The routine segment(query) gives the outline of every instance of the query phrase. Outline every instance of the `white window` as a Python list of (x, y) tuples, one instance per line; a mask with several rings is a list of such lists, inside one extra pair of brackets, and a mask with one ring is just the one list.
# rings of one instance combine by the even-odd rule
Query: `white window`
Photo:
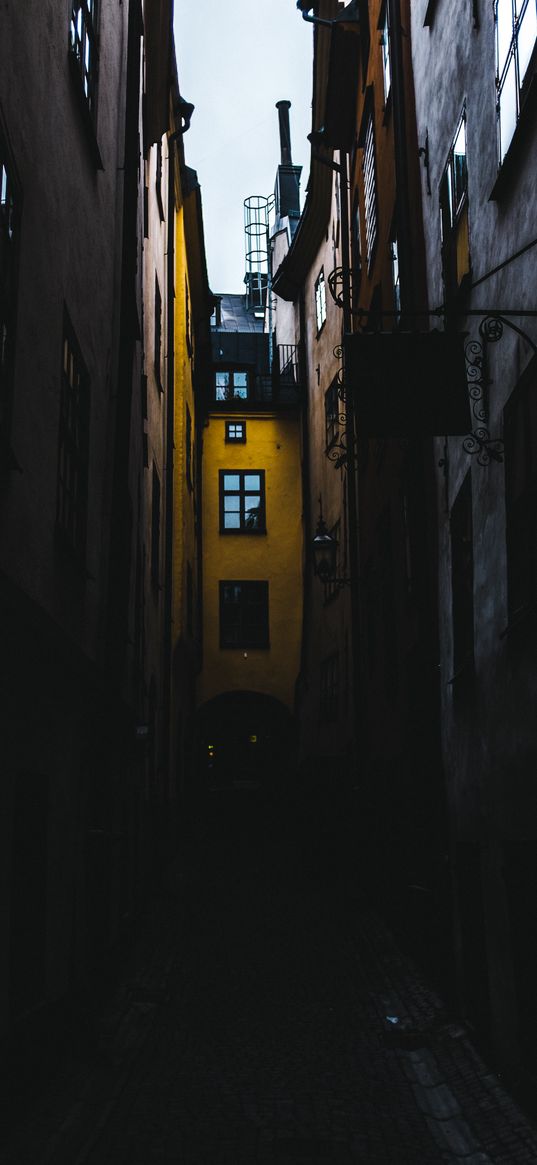
[(315, 283), (315, 303), (316, 313), (317, 331), (320, 332), (326, 318), (326, 288), (323, 269), (322, 268)]
[(497, 88), (498, 99), (497, 106), (499, 145), (499, 159), (501, 165), (511, 143), (521, 111), (521, 101), (524, 82), (534, 50), (537, 36), (537, 0), (495, 0)]
[(400, 320), (399, 319), (401, 308), (401, 299), (400, 276), (398, 248), (397, 237), (394, 237), (391, 243), (391, 259), (392, 281), (394, 304), (395, 311), (397, 312), (396, 321)]

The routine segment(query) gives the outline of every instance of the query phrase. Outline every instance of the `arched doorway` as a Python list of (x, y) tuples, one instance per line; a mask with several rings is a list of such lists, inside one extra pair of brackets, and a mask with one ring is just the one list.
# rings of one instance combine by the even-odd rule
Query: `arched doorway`
[(294, 719), (287, 707), (272, 697), (253, 691), (236, 691), (222, 694), (203, 705), (196, 714), (197, 758), (197, 773), (200, 789), (234, 789), (257, 790), (270, 793), (285, 791), (293, 773), (295, 758), (295, 740)]

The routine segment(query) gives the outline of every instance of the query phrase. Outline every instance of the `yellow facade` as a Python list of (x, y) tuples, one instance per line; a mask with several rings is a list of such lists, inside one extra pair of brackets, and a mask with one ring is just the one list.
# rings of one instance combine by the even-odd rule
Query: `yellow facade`
[(194, 505), (195, 471), (194, 435), (195, 431), (195, 406), (193, 384), (193, 369), (194, 341), (191, 322), (192, 316), (190, 283), (188, 265), (184, 209), (181, 205), (176, 213), (175, 317), (174, 482), (173, 512), (174, 516), (172, 626), (173, 646), (189, 631), (187, 624), (193, 617), (193, 611), (188, 613), (187, 574), (189, 567), (192, 574), (192, 594), (195, 590), (194, 583), (196, 572), (196, 542)]
[[(228, 411), (209, 414), (203, 436), (203, 664), (198, 693), (198, 705), (230, 691), (254, 692), (275, 698), (292, 711), (294, 704), (295, 684), (299, 670), (302, 627), (302, 494), (299, 420), (293, 415)], [(220, 648), (220, 585), (221, 580), (267, 580), (269, 596), (269, 646), (265, 648)], [(266, 496), (266, 533), (220, 533), (220, 470), (239, 470), (264, 471)], [(246, 421), (246, 444), (226, 444), (226, 421)]]

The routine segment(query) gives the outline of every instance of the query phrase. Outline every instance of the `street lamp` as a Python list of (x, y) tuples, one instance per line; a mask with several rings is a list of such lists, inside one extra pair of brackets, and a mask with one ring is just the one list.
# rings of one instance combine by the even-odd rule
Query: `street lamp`
[(314, 572), (324, 585), (330, 584), (339, 588), (350, 584), (350, 578), (346, 577), (340, 578), (336, 577), (336, 573), (338, 542), (328, 531), (322, 515), (322, 504), (321, 497), (319, 497), (319, 516), (315, 535), (311, 544)]

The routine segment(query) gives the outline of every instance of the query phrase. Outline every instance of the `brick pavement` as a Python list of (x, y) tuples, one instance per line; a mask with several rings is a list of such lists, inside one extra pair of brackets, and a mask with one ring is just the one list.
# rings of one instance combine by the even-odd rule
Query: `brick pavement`
[(153, 908), (142, 936), (137, 962), (99, 1023), (98, 1055), (71, 1057), (47, 1085), (5, 1149), (4, 1165), (255, 1165), (342, 1165), (346, 1163), (420, 1165), (537, 1162), (537, 1134), (475, 1050), (463, 1025), (448, 1022), (439, 999), (400, 950), (381, 921), (366, 906), (305, 871), (289, 836), (285, 839), (276, 819), (265, 829), (260, 805), (240, 814), (234, 804), (193, 835), (175, 870), (175, 896)]

